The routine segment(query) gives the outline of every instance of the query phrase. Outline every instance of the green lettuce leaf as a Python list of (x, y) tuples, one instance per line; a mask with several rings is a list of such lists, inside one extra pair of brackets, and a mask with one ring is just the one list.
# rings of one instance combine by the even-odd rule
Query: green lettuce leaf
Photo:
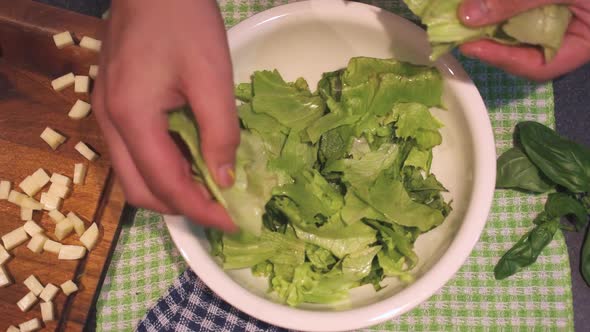
[(419, 148), (425, 150), (441, 144), (442, 137), (438, 130), (443, 127), (442, 123), (433, 116), (425, 105), (416, 103), (402, 103), (394, 105), (392, 116), (397, 127), (396, 134), (402, 138), (412, 138), (416, 140)]

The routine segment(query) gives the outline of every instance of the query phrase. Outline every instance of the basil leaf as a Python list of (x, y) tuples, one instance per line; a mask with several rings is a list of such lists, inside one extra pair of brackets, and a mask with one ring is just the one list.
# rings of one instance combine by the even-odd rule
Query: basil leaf
[(581, 262), (581, 267), (582, 275), (588, 285), (590, 286), (590, 228), (589, 228), (586, 234), (585, 241), (582, 249)]
[(565, 193), (553, 193), (549, 195), (545, 207), (545, 212), (552, 218), (560, 218), (565, 216), (572, 215), (576, 221), (575, 224), (578, 231), (582, 229), (586, 225), (588, 217), (585, 207), (576, 199)]
[(541, 193), (546, 192), (552, 189), (554, 185), (540, 173), (539, 169), (535, 166), (523, 151), (517, 147), (513, 147), (502, 154), (497, 161), (497, 171), (496, 188), (508, 188), (521, 189), (529, 191)]
[(556, 218), (538, 225), (522, 237), (498, 262), (494, 269), (494, 275), (497, 280), (504, 279), (516, 273), (535, 262), (542, 251), (552, 240), (559, 226), (559, 219)]
[(590, 150), (579, 144), (561, 137), (551, 129), (539, 123), (530, 121), (522, 122), (517, 125), (518, 136), (526, 154), (531, 160), (541, 171), (546, 176), (555, 183), (559, 184), (574, 193), (582, 193), (590, 191)]

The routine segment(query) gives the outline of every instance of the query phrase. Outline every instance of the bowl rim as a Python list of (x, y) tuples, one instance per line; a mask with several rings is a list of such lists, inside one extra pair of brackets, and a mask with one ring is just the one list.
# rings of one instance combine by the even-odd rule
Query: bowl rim
[[(494, 138), (491, 123), (482, 97), (474, 84), (457, 60), (452, 55), (446, 54), (437, 61), (437, 67), (445, 69), (458, 79), (449, 83), (464, 91), (461, 98), (462, 104), (469, 104), (470, 112), (465, 113), (466, 122), (473, 136), (473, 145), (479, 151), (474, 154), (474, 169), (471, 199), (467, 206), (463, 220), (470, 220), (462, 223), (446, 251), (420, 278), (391, 297), (359, 308), (327, 312), (293, 308), (264, 299), (248, 291), (226, 274), (210, 256), (206, 249), (194, 240), (193, 224), (183, 216), (164, 215), (164, 220), (174, 243), (189, 266), (205, 284), (219, 297), (242, 312), (267, 323), (289, 329), (311, 331), (337, 331), (357, 329), (372, 326), (406, 313), (428, 299), (443, 287), (457, 272), (463, 265), (478, 242), (487, 220), (493, 199), (496, 174), (496, 156)], [(318, 0), (307, 0), (277, 6), (251, 16), (228, 30), (228, 37), (231, 43), (245, 37), (242, 32), (273, 19), (289, 14), (305, 12), (310, 9), (309, 4)], [(331, 8), (332, 11), (345, 9), (358, 11), (359, 16), (375, 10), (382, 10), (388, 19), (400, 21), (408, 30), (407, 34), (424, 34), (424, 30), (412, 22), (398, 15), (368, 4), (338, 0), (321, 1), (330, 2), (340, 8)]]

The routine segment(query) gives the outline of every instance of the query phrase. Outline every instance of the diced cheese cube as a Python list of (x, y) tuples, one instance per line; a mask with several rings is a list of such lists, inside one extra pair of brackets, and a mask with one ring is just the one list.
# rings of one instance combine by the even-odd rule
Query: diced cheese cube
[(62, 245), (62, 247), (58, 256), (58, 259), (63, 260), (77, 260), (83, 258), (86, 253), (86, 248), (82, 246), (72, 245)]
[(29, 175), (19, 184), (19, 189), (20, 187), (23, 191), (25, 193), (29, 196), (33, 196), (40, 191), (41, 187), (37, 183), (33, 177)]
[(7, 328), (6, 332), (20, 332), (20, 329), (14, 326), (15, 325), (11, 325)]
[(44, 287), (34, 275), (30, 275), (23, 283), (35, 296), (39, 296), (43, 290), (45, 288)]
[(53, 150), (55, 150), (62, 144), (66, 141), (66, 137), (49, 127), (46, 127), (44, 131), (42, 132), (40, 136), (42, 140), (46, 142)]
[(80, 141), (75, 145), (75, 149), (83, 156), (90, 161), (94, 161), (94, 160), (98, 159), (98, 154), (88, 147), (84, 142)]
[(38, 299), (33, 292), (28, 292), (22, 299), (17, 302), (17, 306), (19, 307), (21, 311), (25, 312), (29, 310), (31, 307), (37, 303)]
[(34, 318), (30, 320), (20, 324), (19, 326), (20, 330), (20, 332), (31, 332), (36, 331), (42, 328), (41, 322), (38, 318)]
[(74, 84), (75, 82), (75, 75), (71, 72), (67, 74), (57, 78), (52, 81), (51, 84), (54, 90), (59, 91), (60, 91)]
[(88, 251), (91, 251), (96, 245), (98, 241), (99, 235), (99, 231), (97, 226), (94, 222), (84, 233), (80, 238), (80, 242), (86, 247)]
[(0, 265), (0, 288), (2, 288), (8, 286), (12, 284), (12, 280), (7, 271), (3, 265)]
[(4, 246), (0, 244), (0, 265), (4, 265), (11, 257), (11, 256), (8, 252), (4, 247)]
[(55, 228), (55, 234), (56, 238), (60, 241), (67, 237), (73, 230), (74, 228), (74, 224), (68, 217), (57, 224)]
[(70, 192), (70, 188), (67, 186), (60, 184), (56, 183), (52, 183), (48, 191), (49, 194), (62, 198), (66, 198), (68, 196)]
[(75, 82), (74, 89), (75, 93), (88, 93), (89, 89), (89, 78), (88, 76), (80, 75), (76, 75), (75, 78)]
[(27, 247), (29, 249), (34, 253), (39, 254), (43, 251), (44, 245), (48, 238), (44, 235), (40, 233), (33, 236), (32, 237)]
[(64, 175), (57, 173), (53, 173), (50, 179), (51, 182), (67, 186), (70, 186), (72, 182), (70, 178)]
[(68, 114), (68, 116), (72, 119), (79, 120), (85, 118), (90, 112), (91, 108), (91, 104), (88, 103), (82, 100), (77, 100), (70, 110)]
[(73, 212), (69, 212), (67, 216), (68, 219), (71, 220), (74, 226), (74, 230), (75, 230), (78, 236), (82, 236), (85, 231), (85, 226), (84, 221), (80, 218), (74, 213)]
[(89, 75), (92, 79), (96, 79), (96, 78), (98, 75), (99, 70), (99, 66), (97, 65), (90, 65), (89, 70), (88, 77)]
[(55, 320), (54, 309), (53, 303), (51, 302), (45, 302), (40, 304), (41, 308), (42, 319), (44, 322), (51, 321)]
[(0, 199), (4, 200), (7, 199), (8, 199), (11, 189), (11, 182), (6, 180), (2, 180), (1, 182), (0, 180)]
[(87, 165), (83, 163), (76, 163), (75, 166), (74, 171), (74, 175), (73, 180), (74, 184), (84, 184), (87, 171)]
[(31, 237), (37, 234), (44, 233), (44, 232), (43, 228), (38, 225), (35, 221), (31, 220), (28, 220), (23, 226), (24, 231)]
[(62, 284), (61, 285), (62, 290), (66, 296), (68, 296), (73, 293), (79, 290), (78, 289), (77, 285), (71, 280), (68, 280)]
[(27, 241), (29, 237), (28, 236), (23, 227), (20, 227), (2, 236), (2, 239), (4, 246), (6, 250), (11, 250)]
[(42, 210), (43, 208), (43, 204), (33, 198), (25, 196), (22, 200), (20, 204), (20, 207), (23, 208), (28, 208), (34, 210)]
[(69, 31), (66, 31), (53, 35), (53, 39), (57, 48), (60, 49), (65, 48), (63, 47), (69, 46), (74, 44), (74, 41)]
[(41, 168), (40, 168), (32, 174), (33, 179), (34, 179), (41, 188), (45, 186), (50, 180), (50, 178), (48, 174)]
[(41, 198), (40, 200), (43, 205), (44, 210), (53, 210), (60, 209), (62, 205), (63, 201), (63, 199), (48, 192), (44, 192), (41, 194)]
[(43, 301), (48, 302), (52, 301), (53, 299), (57, 294), (59, 290), (59, 288), (54, 285), (50, 283), (48, 283), (43, 290), (39, 296)]
[(48, 213), (49, 217), (56, 223), (58, 223), (65, 219), (66, 217), (58, 210), (50, 210)]
[(79, 46), (86, 49), (92, 50), (98, 52), (100, 52), (101, 46), (101, 41), (90, 37), (84, 36), (80, 41)]
[(59, 254), (60, 250), (61, 250), (62, 244), (58, 242), (54, 241), (50, 239), (47, 239), (44, 244), (43, 249), (45, 251), (50, 252), (55, 254)]
[(14, 190), (11, 190), (7, 199), (8, 199), (8, 201), (19, 206), (21, 206), (22, 203), (25, 198), (26, 200), (27, 196), (25, 194), (18, 192)]
[(29, 208), (25, 208), (21, 207), (20, 216), (21, 220), (24, 221), (30, 220), (33, 219), (33, 210)]

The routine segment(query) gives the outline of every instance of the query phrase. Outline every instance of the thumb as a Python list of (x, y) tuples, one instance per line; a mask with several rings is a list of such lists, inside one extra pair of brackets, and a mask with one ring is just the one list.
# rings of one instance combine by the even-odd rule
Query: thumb
[(528, 10), (550, 4), (572, 4), (576, 0), (464, 0), (460, 6), (458, 14), (460, 19), (465, 25), (475, 27), (499, 23)]

